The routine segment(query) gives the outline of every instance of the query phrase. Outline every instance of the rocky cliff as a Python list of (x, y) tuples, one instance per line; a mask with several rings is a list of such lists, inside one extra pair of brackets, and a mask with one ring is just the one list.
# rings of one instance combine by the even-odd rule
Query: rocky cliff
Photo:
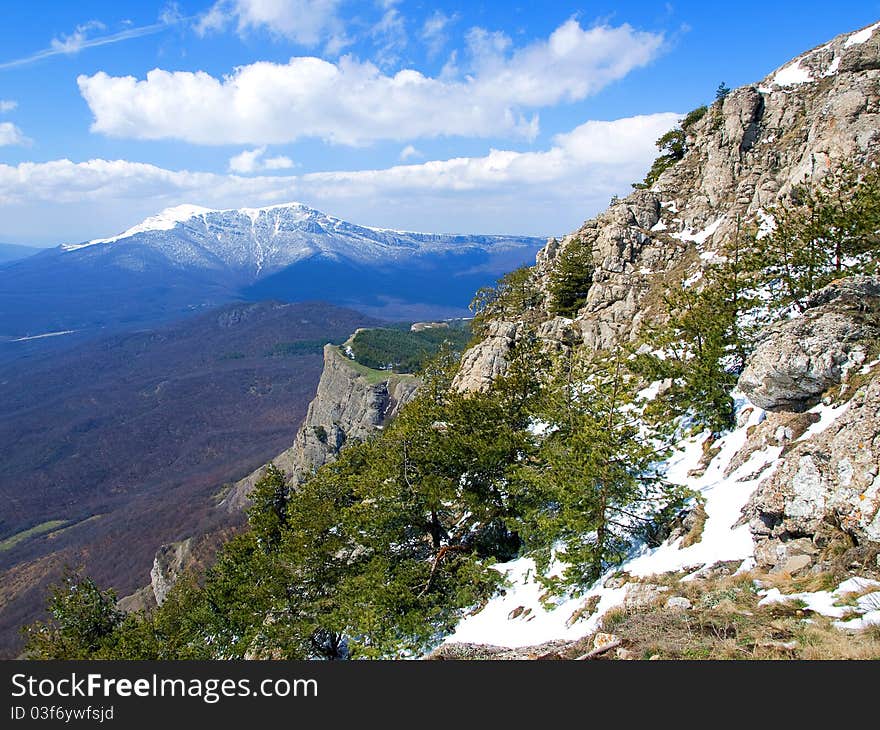
[[(416, 377), (370, 370), (347, 358), (338, 347), (329, 344), (324, 347), (324, 367), (315, 396), (310, 405), (293, 445), (272, 460), (288, 477), (292, 485), (300, 483), (321, 466), (334, 458), (349, 440), (366, 438), (395, 415), (401, 407), (413, 397), (418, 386)], [(234, 512), (242, 510), (248, 503), (248, 495), (263, 473), (262, 467), (238, 482), (221, 503), (221, 508)]]
[[(552, 241), (536, 255), (536, 275), (546, 300), (538, 334), (546, 340), (581, 340), (587, 347), (602, 348), (634, 336), (645, 319), (655, 317), (655, 295), (665, 282), (687, 278), (713, 257), (740, 229), (763, 224), (766, 208), (785, 201), (794, 185), (844, 162), (863, 163), (876, 159), (880, 150), (880, 34), (873, 27), (842, 36), (803, 54), (756, 84), (740, 87), (710, 106), (702, 117), (685, 128), (685, 157), (659, 176), (650, 189), (634, 191), (560, 241)], [(558, 256), (576, 240), (590, 247), (595, 269), (586, 300), (573, 319), (551, 316), (545, 307), (549, 301), (548, 281)], [(481, 389), (506, 368), (505, 356), (522, 326), (520, 322), (492, 322), (487, 338), (466, 355), (456, 385), (465, 390)]]
[[(292, 446), (279, 454), (271, 461), (286, 474), (292, 487), (300, 483), (321, 466), (332, 460), (347, 443), (367, 437), (385, 424), (415, 395), (419, 382), (414, 376), (371, 370), (349, 359), (335, 345), (327, 344), (324, 349), (324, 366), (317, 390)], [(165, 544), (158, 549), (151, 569), (149, 585), (120, 600), (120, 607), (126, 610), (143, 610), (162, 604), (168, 592), (180, 576), (188, 570), (204, 565), (219, 542), (208, 535)], [(217, 507), (233, 515), (242, 513), (249, 503), (248, 495), (263, 474), (264, 466), (234, 484)]]
[[(661, 545), (643, 546), (584, 593), (547, 610), (527, 558), (504, 566), (511, 587), (461, 623), (434, 658), (544, 658), (744, 656), (821, 658), (836, 655), (834, 631), (856, 632), (880, 620), (880, 276), (845, 277), (812, 294), (800, 313), (763, 330), (734, 390), (738, 426), (720, 438), (704, 434), (683, 439), (666, 466), (668, 479), (697, 493), (694, 508), (678, 517)], [(739, 232), (768, 225), (767, 209), (787, 203), (795, 185), (845, 163), (873, 164), (880, 158), (880, 23), (835, 39), (796, 58), (760, 82), (734, 90), (685, 128), (685, 154), (647, 189), (636, 190), (562, 240), (550, 242), (537, 256), (534, 273), (545, 302), (522, 320), (487, 322), (485, 338), (465, 354), (455, 384), (464, 391), (482, 390), (507, 369), (506, 354), (527, 327), (554, 348), (577, 342), (596, 350), (635, 338), (643, 322), (661, 316), (656, 304), (665, 284), (699, 279), (701, 268), (721, 255)], [(567, 246), (582, 244), (590, 248), (595, 269), (584, 304), (571, 319), (549, 313), (551, 272)], [(875, 657), (879, 647), (866, 637), (840, 654), (855, 658)]]
[(853, 561), (875, 556), (880, 546), (880, 382), (877, 371), (880, 336), (880, 276), (847, 278), (814, 294), (803, 316), (768, 329), (740, 378), (739, 386), (753, 404), (774, 410), (768, 419), (778, 433), (783, 420), (793, 421), (797, 413), (817, 404), (836, 416), (825, 428), (801, 419), (803, 434), (783, 436), (786, 447), (774, 472), (759, 485), (745, 511), (755, 543), (755, 556), (758, 566), (794, 573), (832, 559), (827, 549), (838, 542), (834, 557), (846, 552)]

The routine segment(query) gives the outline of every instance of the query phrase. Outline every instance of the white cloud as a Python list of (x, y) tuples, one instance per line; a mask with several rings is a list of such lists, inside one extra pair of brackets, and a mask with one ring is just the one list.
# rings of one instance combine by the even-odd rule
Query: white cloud
[(435, 79), (410, 68), (391, 75), (383, 73), (375, 64), (344, 56), (336, 64), (314, 57), (294, 57), (286, 64), (260, 62), (237, 68), (220, 80), (204, 72), (171, 72), (154, 68), (142, 81), (131, 76), (113, 77), (104, 72), (78, 77), (79, 87), (95, 118), (91, 130), (111, 136), (141, 139), (179, 139), (198, 144), (282, 144), (307, 136), (352, 146), (383, 139), (403, 141), (445, 135), (485, 137), (505, 135), (532, 139), (537, 134), (538, 120), (534, 110), (584, 98), (655, 58), (663, 47), (663, 35), (633, 30), (629, 25), (582, 28), (576, 20), (566, 21), (547, 38), (511, 52), (509, 38), (477, 29), (468, 36), (473, 61), (468, 76), (451, 77), (453, 66)]
[(25, 145), (29, 144), (30, 140), (26, 137), (17, 126), (9, 122), (2, 122), (0, 125), (0, 146)]
[(399, 159), (402, 161), (406, 161), (410, 159), (423, 157), (423, 154), (416, 148), (412, 145), (408, 145), (400, 152)]
[(12, 111), (16, 109), (18, 105), (16, 101), (12, 100), (4, 100), (0, 99), (0, 113), (6, 113)]
[(277, 156), (270, 158), (266, 158), (263, 163), (263, 168), (267, 170), (280, 170), (295, 168), (295, 164), (289, 157), (283, 156)]
[(549, 149), (539, 152), (490, 151), (486, 156), (433, 161), (374, 170), (269, 176), (173, 171), (142, 163), (100, 160), (77, 163), (68, 160), (0, 166), (0, 208), (16, 209), (15, 215), (0, 215), (0, 237), (34, 240), (34, 230), (40, 230), (43, 243), (75, 242), (120, 231), (168, 206), (189, 203), (221, 208), (264, 205), (297, 200), (360, 224), (442, 232), (490, 232), (559, 235), (574, 229), (584, 218), (607, 205), (611, 195), (625, 193), (631, 182), (641, 179), (656, 152), (653, 142), (676, 122), (680, 115), (667, 113), (609, 121), (589, 121), (566, 134), (558, 135)]
[(306, 46), (314, 46), (321, 42), (326, 36), (336, 34), (340, 25), (336, 12), (341, 0), (218, 0), (196, 21), (196, 31), (202, 35), (223, 29), (235, 22), (238, 34), (243, 35), (254, 30), (263, 29), (274, 35), (292, 40)]
[(250, 174), (263, 170), (280, 170), (294, 168), (294, 162), (286, 156), (279, 156), (265, 159), (266, 147), (263, 146), (252, 150), (246, 150), (230, 158), (228, 167), (231, 172), (242, 174)]
[[(163, 23), (167, 25), (175, 25), (185, 20), (185, 17), (181, 11), (177, 2), (167, 2), (160, 11), (159, 18), (160, 23)], [(127, 22), (131, 25), (131, 20)]]
[(448, 42), (447, 27), (458, 18), (457, 14), (451, 15), (447, 15), (437, 8), (433, 14), (426, 19), (422, 27), (420, 37), (426, 44), (430, 56), (436, 56)]
[(549, 183), (574, 182), (580, 189), (613, 193), (623, 182), (636, 180), (640, 171), (656, 156), (655, 140), (677, 122), (678, 115), (670, 113), (631, 117), (614, 121), (588, 121), (569, 133), (557, 135), (551, 149), (539, 152), (518, 152), (492, 149), (485, 157), (458, 158), (368, 171), (312, 173), (302, 176), (301, 181), (316, 190), (335, 195), (360, 194), (364, 189), (390, 191), (425, 190), (454, 192), (499, 190), (512, 186), (543, 186)]
[(400, 55), (408, 45), (408, 36), (404, 18), (395, 7), (388, 6), (381, 18), (370, 30), (370, 35), (376, 45), (375, 59), (379, 66), (386, 67), (397, 65), (400, 60)]
[(50, 43), (50, 48), (60, 53), (71, 54), (79, 52), (87, 41), (89, 32), (95, 30), (103, 30), (107, 28), (101, 21), (93, 20), (86, 23), (79, 25), (75, 28), (74, 32), (68, 35), (62, 34), (61, 38), (53, 38)]

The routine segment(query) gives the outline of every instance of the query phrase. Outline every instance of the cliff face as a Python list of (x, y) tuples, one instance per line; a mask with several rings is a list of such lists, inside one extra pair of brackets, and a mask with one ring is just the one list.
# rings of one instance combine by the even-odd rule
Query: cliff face
[[(737, 426), (719, 438), (703, 434), (682, 440), (667, 465), (667, 478), (698, 493), (698, 506), (671, 524), (669, 537), (658, 546), (639, 550), (582, 594), (548, 612), (539, 599), (542, 589), (531, 576), (533, 565), (523, 558), (504, 567), (513, 587), (461, 622), (439, 656), (486, 656), (516, 648), (504, 656), (554, 658), (577, 645), (581, 655), (604, 642), (618, 648), (617, 658), (633, 658), (679, 619), (687, 626), (679, 638), (690, 635), (690, 618), (718, 605), (718, 591), (742, 592), (729, 608), (769, 625), (773, 605), (798, 599), (809, 607), (807, 614), (835, 619), (834, 628), (852, 631), (880, 622), (875, 592), (869, 601), (858, 596), (880, 585), (880, 276), (845, 277), (812, 294), (800, 314), (763, 330), (735, 390)], [(543, 308), (529, 313), (529, 325), (550, 348), (574, 342), (598, 350), (635, 337), (643, 323), (661, 315), (654, 305), (663, 287), (692, 277), (744, 229), (766, 225), (768, 208), (786, 203), (794, 185), (844, 163), (866, 164), (880, 162), (880, 23), (806, 52), (756, 84), (733, 91), (687, 128), (685, 157), (664, 172), (649, 189), (635, 191), (562, 240), (551, 242), (538, 254), (534, 271), (544, 298)], [(489, 321), (484, 339), (464, 355), (455, 383), (463, 391), (483, 390), (507, 368), (506, 355), (527, 325), (524, 321)], [(584, 306), (570, 319), (548, 312), (550, 275), (561, 253), (577, 239), (591, 248), (595, 270)], [(820, 649), (811, 654), (795, 641), (780, 643), (758, 638), (754, 646), (775, 656), (823, 657)], [(619, 636), (602, 633), (603, 617), (615, 609), (632, 615), (614, 626)]]
[[(345, 357), (336, 346), (327, 344), (324, 350), (324, 367), (315, 397), (310, 404), (305, 418), (292, 446), (273, 459), (273, 463), (286, 473), (293, 485), (300, 483), (321, 466), (334, 458), (349, 440), (366, 438), (388, 420), (394, 417), (401, 407), (413, 397), (418, 387), (418, 380), (412, 376), (388, 373), (387, 377), (363, 367)], [(237, 483), (221, 503), (221, 508), (231, 511), (241, 511), (248, 503), (248, 495), (263, 473), (262, 467)]]
[[(331, 461), (346, 444), (353, 440), (363, 439), (384, 426), (416, 393), (420, 382), (413, 376), (373, 371), (346, 358), (336, 346), (328, 344), (324, 349), (324, 366), (317, 390), (292, 446), (276, 456), (272, 462), (284, 472), (293, 487), (301, 483), (322, 465)], [(180, 576), (188, 570), (203, 567), (221, 540), (214, 534), (162, 545), (156, 553), (151, 571), (149, 585), (120, 600), (120, 608), (131, 611), (149, 609), (164, 602), (166, 595)], [(241, 513), (249, 504), (249, 494), (264, 473), (262, 466), (234, 485), (217, 507), (232, 514)]]
[(786, 430), (780, 419), (792, 423), (805, 408), (835, 416), (825, 427), (802, 419), (802, 434), (787, 434), (777, 468), (761, 482), (744, 511), (755, 543), (755, 558), (758, 565), (793, 573), (819, 562), (827, 548), (843, 535), (855, 550), (855, 562), (880, 550), (880, 381), (876, 357), (880, 331), (880, 277), (849, 277), (814, 294), (803, 316), (769, 328), (740, 378), (739, 387), (754, 404), (773, 409), (767, 420), (771, 428)]
[[(795, 59), (756, 84), (735, 89), (723, 101), (712, 104), (702, 118), (687, 127), (685, 157), (663, 173), (649, 190), (636, 190), (562, 240), (551, 242), (536, 255), (536, 273), (547, 300), (547, 283), (556, 258), (576, 238), (590, 246), (596, 268), (585, 304), (572, 320), (545, 313), (538, 335), (548, 340), (576, 339), (593, 348), (604, 348), (633, 336), (645, 319), (655, 316), (651, 294), (665, 283), (691, 274), (736, 234), (737, 226), (760, 225), (765, 209), (785, 199), (793, 185), (845, 161), (860, 163), (875, 159), (880, 151), (880, 33), (871, 29), (841, 36)], [(506, 368), (505, 356), (520, 326), (515, 322), (494, 322), (485, 341), (467, 353), (455, 385), (464, 390), (481, 389)]]

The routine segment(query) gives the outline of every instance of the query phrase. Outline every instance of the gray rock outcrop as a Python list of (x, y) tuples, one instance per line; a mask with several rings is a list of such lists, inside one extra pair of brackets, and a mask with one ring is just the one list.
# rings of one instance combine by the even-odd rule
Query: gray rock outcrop
[[(697, 282), (703, 267), (752, 226), (766, 225), (772, 207), (787, 204), (794, 187), (843, 163), (859, 165), (880, 161), (880, 30), (858, 32), (845, 34), (796, 58), (757, 83), (734, 90), (685, 130), (685, 157), (662, 173), (650, 189), (634, 191), (563, 239), (550, 241), (537, 255), (534, 275), (548, 307), (553, 270), (560, 255), (572, 244), (590, 247), (594, 269), (585, 301), (572, 319), (555, 318), (545, 309), (530, 321), (529, 328), (556, 327), (573, 333), (587, 348), (600, 349), (636, 338), (644, 323), (660, 320), (663, 287), (688, 279)], [(834, 534), (844, 534), (857, 544), (875, 544), (880, 536), (878, 464), (880, 460), (880, 372), (858, 373), (875, 354), (879, 334), (875, 315), (880, 287), (879, 277), (850, 277), (814, 293), (803, 315), (766, 330), (738, 385), (756, 406), (774, 411), (751, 433), (734, 465), (740, 465), (756, 450), (769, 446), (781, 447), (782, 457), (774, 472), (760, 484), (745, 512), (756, 543), (756, 558), (763, 568), (789, 572), (809, 570)], [(486, 337), (465, 354), (455, 385), (464, 390), (483, 390), (507, 368), (507, 355), (526, 327), (523, 321), (490, 321)], [(847, 410), (822, 431), (816, 414), (803, 412), (825, 395), (850, 400)]]
[(815, 555), (839, 534), (849, 535), (858, 544), (880, 543), (880, 478), (877, 473), (880, 462), (880, 378), (876, 377), (853, 394), (846, 411), (821, 432), (795, 445), (785, 456), (773, 474), (761, 483), (747, 508), (750, 528), (756, 543), (756, 562), (765, 567), (782, 567), (794, 557)]
[(816, 415), (810, 424), (804, 421), (787, 442), (781, 460), (772, 474), (760, 483), (745, 511), (756, 546), (755, 554), (757, 565), (778, 572), (794, 573), (814, 566), (829, 542), (844, 536), (855, 545), (880, 547), (880, 476), (880, 366), (875, 362), (862, 364), (870, 351), (875, 355), (880, 329), (880, 277), (857, 276), (835, 282), (814, 294), (807, 303), (809, 307), (802, 317), (774, 326), (749, 360), (739, 386), (756, 405), (785, 410), (801, 410), (832, 385), (841, 413), (824, 428)]
[(778, 323), (768, 328), (739, 378), (738, 387), (755, 405), (766, 410), (798, 411), (812, 405), (825, 390), (840, 382), (843, 374), (850, 368), (863, 363), (868, 345), (880, 335), (877, 327), (862, 316), (866, 307), (879, 306), (870, 302), (880, 302), (880, 277), (851, 277), (817, 292), (807, 303), (808, 308), (802, 316)]
[[(536, 279), (549, 302), (549, 282), (557, 257), (574, 241), (590, 246), (595, 269), (585, 302), (569, 325), (588, 348), (604, 348), (636, 337), (643, 323), (660, 317), (660, 294), (665, 285), (693, 276), (745, 227), (760, 223), (768, 209), (786, 201), (794, 186), (810, 176), (820, 177), (834, 165), (847, 161), (857, 164), (877, 160), (880, 143), (880, 32), (874, 32), (858, 43), (851, 42), (853, 34), (845, 34), (796, 58), (758, 83), (733, 90), (723, 101), (712, 104), (702, 118), (687, 128), (685, 158), (665, 171), (650, 189), (634, 191), (560, 241), (553, 240), (536, 255)], [(482, 389), (506, 368), (505, 356), (515, 339), (518, 322), (498, 322), (491, 325), (487, 337), (465, 355), (456, 384), (464, 390)]]
[[(375, 371), (370, 371), (345, 357), (336, 346), (326, 345), (324, 351), (324, 367), (315, 396), (308, 408), (306, 416), (298, 432), (293, 445), (272, 460), (288, 477), (292, 485), (300, 483), (320, 467), (334, 458), (347, 442), (367, 437), (396, 415), (400, 408), (412, 399), (420, 382), (413, 376), (388, 373), (386, 378), (376, 379)], [(242, 510), (248, 503), (248, 495), (264, 472), (262, 467), (237, 483), (221, 503), (221, 507), (233, 512)]]
[(185, 540), (164, 545), (156, 553), (150, 574), (152, 590), (154, 595), (156, 604), (161, 606), (170, 590), (186, 568), (192, 555), (193, 537)]

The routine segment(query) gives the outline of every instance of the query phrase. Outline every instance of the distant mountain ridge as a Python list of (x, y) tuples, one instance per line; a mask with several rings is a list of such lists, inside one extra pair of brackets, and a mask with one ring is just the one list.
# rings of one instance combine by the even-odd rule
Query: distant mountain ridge
[(298, 202), (259, 208), (216, 210), (189, 205), (170, 208), (115, 236), (59, 246), (30, 259), (0, 266), (0, 341), (56, 331), (124, 328), (169, 319), (195, 309), (241, 299), (256, 301), (269, 297), (292, 301), (322, 299), (391, 318), (464, 315), (471, 293), (506, 271), (533, 258), (546, 239), (512, 236), (430, 234), (362, 227), (325, 214)]
[(344, 258), (369, 264), (389, 256), (395, 259), (450, 251), (462, 247), (484, 249), (494, 247), (518, 247), (527, 239), (508, 236), (490, 235), (434, 234), (359, 226), (295, 202), (259, 208), (212, 209), (191, 205), (171, 207), (116, 236), (75, 244), (63, 244), (61, 251), (73, 252), (97, 246), (115, 244), (133, 239), (151, 248), (161, 250), (181, 266), (211, 266), (216, 264), (215, 258), (230, 267), (259, 273), (278, 269), (317, 254), (333, 258)]
[(18, 245), (16, 244), (0, 243), (0, 264), (11, 261), (22, 259), (39, 253), (42, 249), (34, 247)]

